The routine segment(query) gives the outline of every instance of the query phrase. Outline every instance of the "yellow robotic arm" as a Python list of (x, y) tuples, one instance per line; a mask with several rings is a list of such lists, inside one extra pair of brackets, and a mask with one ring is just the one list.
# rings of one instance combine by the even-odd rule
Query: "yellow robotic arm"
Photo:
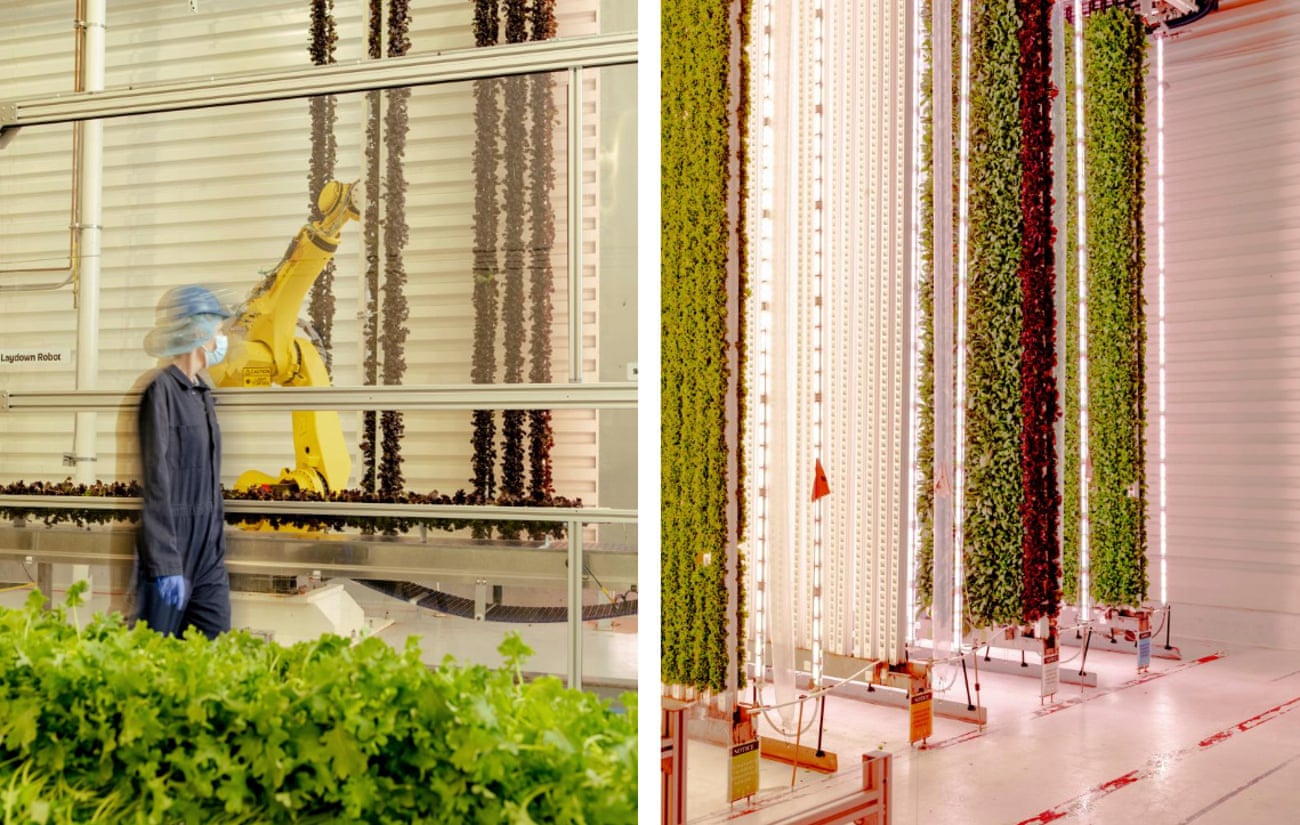
[[(216, 386), (238, 387), (281, 386), (329, 386), (330, 380), (323, 361), (313, 342), (298, 333), (297, 320), (303, 299), (337, 249), (344, 224), (361, 217), (353, 198), (354, 185), (332, 181), (324, 187), (317, 201), (323, 217), (302, 227), (279, 262), (237, 311), (230, 325), (230, 348), (226, 359), (208, 370)], [(263, 485), (289, 485), (321, 494), (346, 487), (351, 462), (337, 411), (294, 411), (292, 415), (296, 467), (282, 469), (278, 478), (256, 470), (245, 471), (236, 481), (235, 489), (244, 490)]]

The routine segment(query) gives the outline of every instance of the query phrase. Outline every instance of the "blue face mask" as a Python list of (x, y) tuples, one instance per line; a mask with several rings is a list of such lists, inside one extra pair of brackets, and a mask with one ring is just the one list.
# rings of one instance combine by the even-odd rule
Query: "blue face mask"
[(217, 333), (215, 336), (216, 345), (215, 350), (211, 351), (204, 349), (205, 366), (209, 368), (223, 361), (227, 353), (228, 345), (228, 340), (226, 335)]

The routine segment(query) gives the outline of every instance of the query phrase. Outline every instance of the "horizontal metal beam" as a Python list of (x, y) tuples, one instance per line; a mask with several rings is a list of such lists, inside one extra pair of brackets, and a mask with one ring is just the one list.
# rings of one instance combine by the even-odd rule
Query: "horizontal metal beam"
[(574, 67), (596, 67), (631, 64), (637, 61), (637, 36), (634, 32), (565, 38), (329, 65), (256, 74), (234, 75), (73, 94), (21, 98), (0, 102), (0, 131), (13, 127), (70, 122), (367, 91), (390, 88), (411, 87), (564, 70)]
[[(473, 582), (481, 578), (502, 585), (563, 587), (568, 580), (566, 542), (547, 548), (534, 543), (480, 542), (451, 538), (410, 539), (328, 535), (308, 536), (251, 532), (228, 528), (226, 565), (231, 572), (306, 576), (318, 571), (325, 577), (382, 578), (400, 580)], [(136, 529), (92, 529), (29, 527), (0, 527), (0, 559), (62, 564), (100, 564), (128, 568), (135, 560)], [(637, 583), (637, 554), (635, 549), (588, 544), (584, 548), (584, 569), (607, 587), (626, 588)]]
[[(271, 516), (309, 515), (317, 516), (425, 519), (479, 519), (493, 521), (565, 522), (575, 520), (588, 524), (636, 524), (638, 512), (634, 509), (607, 508), (449, 505), (348, 502), (265, 501), (232, 499), (224, 501), (226, 513)], [(6, 495), (0, 495), (0, 509), (127, 511), (139, 511), (141, 504), (140, 498), (113, 496)]]
[[(220, 411), (254, 409), (268, 411), (330, 410), (341, 411), (397, 410), (405, 411), (486, 409), (493, 410), (524, 409), (635, 409), (637, 404), (637, 385), (633, 382), (611, 382), (594, 384), (486, 384), (373, 387), (279, 387), (214, 390), (214, 396)], [(0, 391), (0, 412), (110, 412), (139, 405), (141, 393), (105, 390), (89, 391)]]

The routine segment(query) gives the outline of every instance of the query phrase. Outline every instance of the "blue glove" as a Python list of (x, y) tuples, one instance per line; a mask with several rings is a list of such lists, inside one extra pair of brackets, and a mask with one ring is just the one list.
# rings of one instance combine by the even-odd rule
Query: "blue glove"
[(156, 588), (160, 599), (165, 603), (178, 610), (183, 607), (186, 595), (186, 585), (184, 577), (180, 575), (169, 575), (155, 578), (152, 582)]

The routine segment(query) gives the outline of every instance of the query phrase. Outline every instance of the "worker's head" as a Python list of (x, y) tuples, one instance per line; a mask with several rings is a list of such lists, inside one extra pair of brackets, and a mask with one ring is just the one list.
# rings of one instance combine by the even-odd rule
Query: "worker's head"
[[(156, 327), (145, 337), (144, 348), (153, 357), (172, 357), (203, 348), (208, 351), (208, 342), (214, 342), (213, 350), (224, 350), (219, 330), (224, 322), (232, 314), (208, 288), (196, 284), (169, 289), (160, 299), (156, 311)], [(209, 353), (208, 359), (211, 364), (219, 360)]]

